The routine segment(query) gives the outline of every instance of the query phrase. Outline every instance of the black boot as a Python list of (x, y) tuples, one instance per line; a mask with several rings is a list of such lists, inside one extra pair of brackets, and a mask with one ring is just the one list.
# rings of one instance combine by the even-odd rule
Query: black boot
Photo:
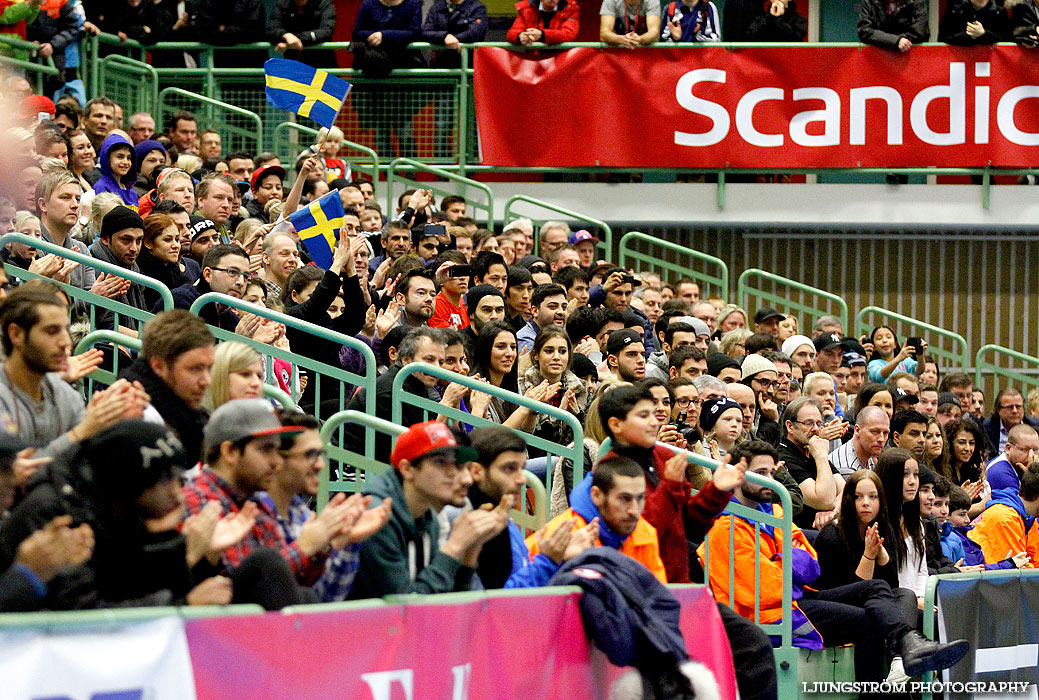
[(970, 645), (967, 641), (961, 639), (946, 643), (935, 642), (928, 640), (917, 632), (913, 631), (908, 633), (901, 639), (901, 654), (905, 673), (910, 676), (917, 677), (927, 672), (941, 670), (954, 666), (969, 650)]

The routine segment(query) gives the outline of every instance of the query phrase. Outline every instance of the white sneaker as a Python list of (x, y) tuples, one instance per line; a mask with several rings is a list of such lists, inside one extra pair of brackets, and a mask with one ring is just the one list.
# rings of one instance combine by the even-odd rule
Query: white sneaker
[(892, 660), (889, 673), (886, 679), (886, 682), (900, 684), (910, 681), (910, 677), (905, 673), (901, 656), (895, 656)]

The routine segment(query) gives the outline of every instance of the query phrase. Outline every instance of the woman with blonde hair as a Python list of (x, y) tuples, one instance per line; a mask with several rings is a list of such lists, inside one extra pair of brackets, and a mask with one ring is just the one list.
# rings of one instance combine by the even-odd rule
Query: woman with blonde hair
[(747, 312), (736, 304), (727, 304), (719, 311), (718, 318), (718, 329), (717, 333), (719, 338), (731, 331), (739, 329), (745, 329), (747, 325)]
[(71, 236), (91, 246), (100, 233), (101, 223), (105, 215), (117, 206), (122, 205), (122, 200), (118, 195), (108, 192), (103, 192), (92, 197), (89, 202), (89, 209), (81, 205), (79, 221), (71, 230)]
[(217, 344), (214, 361), (211, 371), (211, 383), (202, 404), (207, 410), (212, 411), (231, 400), (246, 398), (263, 398), (264, 373), (262, 356), (249, 345), (234, 340)]
[(726, 332), (721, 337), (719, 348), (722, 353), (732, 358), (739, 360), (746, 355), (745, 344), (746, 340), (754, 334), (746, 329), (742, 328), (739, 328)]

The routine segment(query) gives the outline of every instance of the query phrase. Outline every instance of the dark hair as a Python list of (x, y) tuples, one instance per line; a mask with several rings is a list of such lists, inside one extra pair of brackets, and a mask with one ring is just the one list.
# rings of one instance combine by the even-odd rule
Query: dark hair
[(471, 445), (477, 452), (476, 461), (487, 469), (502, 453), (509, 452), (527, 453), (527, 443), (513, 430), (500, 426), (487, 426), (473, 429), (470, 434)]
[(597, 309), (586, 306), (576, 308), (568, 318), (565, 324), (565, 330), (573, 343), (578, 343), (586, 337), (595, 338), (605, 324), (605, 317), (601, 309)]
[(893, 437), (894, 433), (902, 434), (907, 426), (912, 423), (923, 424), (926, 428), (928, 420), (927, 416), (915, 410), (903, 410), (895, 413), (892, 417), (890, 425), (890, 431)]
[(679, 297), (674, 297), (663, 304), (662, 311), (673, 311), (678, 312), (678, 315), (691, 315), (691, 305), (683, 299)]
[(951, 392), (951, 388), (956, 388), (973, 387), (973, 382), (969, 375), (961, 371), (952, 371), (942, 378), (939, 388), (939, 392)]
[(238, 244), (218, 244), (205, 253), (202, 262), (202, 269), (218, 267), (225, 256), (234, 255), (249, 259), (249, 255)]
[(870, 400), (877, 394), (883, 392), (892, 393), (890, 388), (887, 385), (873, 382), (866, 382), (860, 387), (855, 404), (856, 410), (860, 410), (864, 407), (868, 405)]
[(165, 124), (165, 131), (170, 132), (175, 131), (179, 121), (183, 120), (195, 122), (197, 126), (198, 121), (197, 117), (191, 112), (183, 109), (179, 109), (174, 111)]
[[(946, 475), (956, 483), (961, 483), (966, 480), (976, 480), (980, 478), (982, 465), (985, 461), (985, 451), (987, 443), (987, 437), (979, 427), (970, 419), (961, 417), (947, 421), (943, 429), (949, 445), (950, 460), (950, 473)], [(958, 463), (955, 454), (956, 453), (953, 443), (957, 434), (963, 431), (967, 431), (973, 436), (975, 443), (974, 451), (966, 463)]]
[(400, 344), (411, 328), (403, 326), (396, 326), (388, 331), (381, 344), (377, 358), (378, 362), (384, 365), (390, 365), (389, 350), (392, 348), (399, 350)]
[(54, 120), (59, 116), (64, 116), (70, 120), (77, 128), (80, 122), (80, 112), (69, 104), (64, 102), (59, 101), (55, 107)]
[(299, 304), (292, 299), (293, 292), (298, 293), (307, 287), (311, 282), (318, 282), (323, 279), (325, 271), (315, 265), (305, 265), (293, 271), (289, 277), (281, 293), (280, 298), (283, 305), (288, 306), (294, 306)]
[(654, 387), (663, 387), (667, 392), (670, 405), (674, 405), (675, 397), (673, 390), (667, 381), (658, 377), (647, 377), (634, 383), (636, 386), (651, 389)]
[(456, 345), (465, 345), (465, 340), (461, 333), (453, 328), (449, 327), (442, 327), (438, 329), (445, 347), (450, 347)]
[(890, 542), (891, 535), (894, 531), (890, 521), (890, 513), (884, 485), (876, 472), (866, 469), (860, 469), (849, 476), (843, 490), (840, 508), (840, 516), (838, 524), (840, 534), (850, 550), (852, 543), (861, 544), (863, 539), (859, 531), (858, 517), (856, 505), (856, 490), (859, 482), (867, 480), (872, 481), (877, 490), (879, 508), (876, 516), (867, 526), (877, 523), (880, 537), (885, 538), (885, 548), (894, 546), (895, 542)]
[(183, 213), (188, 213), (184, 206), (173, 200), (161, 200), (151, 210), (151, 214), (160, 214), (171, 215)]
[(572, 364), (574, 355), (573, 344), (570, 338), (562, 328), (555, 326), (547, 326), (539, 331), (533, 343), (531, 354), (532, 359), (540, 356), (541, 351), (547, 342), (554, 338), (561, 338), (566, 342), (568, 353), (567, 363), (564, 368), (564, 372), (570, 369)]
[(960, 510), (969, 510), (972, 503), (970, 496), (962, 487), (950, 482), (952, 485), (949, 491), (949, 510), (950, 514), (955, 511)]
[(691, 324), (683, 322), (675, 322), (667, 325), (664, 331), (664, 342), (669, 346), (673, 345), (674, 335), (679, 332), (690, 333), (696, 335), (696, 330)]
[(764, 358), (774, 363), (783, 363), (791, 366), (793, 363), (792, 359), (786, 354), (780, 351), (771, 350), (760, 353)]
[(649, 387), (639, 384), (617, 386), (610, 391), (603, 394), (599, 397), (598, 409), (602, 427), (604, 434), (612, 437), (612, 432), (609, 427), (608, 422), (610, 418), (617, 418), (623, 421), (639, 402), (645, 400), (653, 401), (653, 397)]
[(248, 160), (254, 160), (253, 155), (243, 150), (235, 150), (225, 156), (224, 160), (229, 164), (231, 160), (237, 159)]
[(526, 268), (515, 265), (507, 266), (507, 291), (513, 287), (528, 283), (533, 283), (532, 276), (530, 272)]
[(40, 316), (38, 307), (43, 305), (65, 307), (66, 305), (56, 294), (43, 288), (28, 288), (22, 287), (11, 292), (0, 307), (0, 327), (2, 334), (0, 341), (7, 356), (11, 355), (13, 348), (9, 333), (9, 326), (13, 324), (19, 326), (27, 335), (39, 321)]
[(744, 341), (745, 354), (749, 355), (757, 353), (762, 350), (778, 350), (778, 344), (776, 338), (770, 334), (764, 333), (754, 333)]
[[(311, 415), (294, 408), (289, 409), (279, 409), (277, 412), (282, 426), (291, 427), (296, 427), (306, 430), (320, 430), (321, 423), (317, 418)], [(289, 450), (294, 446), (301, 433), (287, 433), (281, 439), (281, 450)]]
[(939, 474), (933, 486), (933, 492), (936, 497), (943, 498), (947, 498), (950, 494), (951, 490), (953, 486), (953, 482), (946, 477)]
[(636, 478), (645, 475), (641, 466), (631, 458), (617, 455), (601, 459), (593, 467), (592, 486), (598, 488), (604, 495), (608, 495), (615, 484), (615, 476), (621, 476)]
[[(911, 537), (919, 557), (924, 557), (924, 539), (921, 520), (919, 491), (912, 501), (903, 502), (903, 487), (906, 461), (916, 460), (908, 451), (900, 448), (890, 448), (882, 452), (876, 464), (875, 470), (883, 485), (888, 507), (888, 518), (893, 529), (898, 533), (903, 525)], [(895, 539), (899, 557), (899, 568), (907, 562), (908, 552), (904, 539), (896, 535)]]
[[(516, 333), (511, 325), (503, 321), (494, 321), (484, 325), (478, 334), (475, 347), (474, 368), (486, 381), (490, 382), (490, 361), (491, 351), (498, 335), (502, 333), (509, 333), (515, 341)], [(501, 383), (501, 388), (514, 392), (518, 392), (517, 372), (518, 368), (518, 356), (510, 372), (503, 377)]]
[(674, 368), (680, 372), (682, 367), (688, 360), (705, 360), (706, 356), (701, 349), (691, 345), (687, 345), (673, 350), (669, 358), (669, 369)]
[(168, 365), (173, 364), (179, 356), (194, 349), (214, 345), (216, 341), (206, 323), (186, 309), (173, 309), (158, 313), (145, 323), (141, 337), (142, 342), (140, 357), (146, 361), (156, 357)]
[(569, 266), (558, 269), (553, 278), (553, 282), (568, 290), (572, 287), (575, 281), (582, 280), (586, 283), (590, 283), (590, 278), (587, 272), (579, 267)]
[(493, 251), (481, 251), (471, 260), (471, 266), (472, 278), (470, 282), (471, 286), (477, 284), (476, 278), (482, 278), (488, 274), (490, 268), (494, 265), (500, 265), (504, 268), (507, 268), (504, 258), (499, 254)]
[(768, 456), (778, 463), (778, 453), (774, 446), (764, 440), (752, 439), (743, 442), (735, 446), (731, 453), (731, 464), (737, 464), (742, 459), (746, 460), (748, 467), (753, 458), (757, 456)]
[(555, 296), (565, 296), (566, 292), (560, 285), (554, 284), (541, 284), (534, 288), (531, 299), (531, 308), (539, 307), (546, 299)]
[(898, 340), (899, 336), (893, 328), (889, 326), (877, 326), (870, 331), (869, 342), (874, 345), (874, 349), (870, 354), (866, 363), (879, 359), (883, 359), (876, 348), (875, 341), (875, 336), (881, 329), (885, 329), (892, 333), (895, 343), (892, 352), (893, 356), (897, 356), (901, 350), (901, 345)]
[(407, 298), (410, 289), (416, 278), (423, 278), (433, 282), (435, 288), (436, 284), (433, 278), (433, 273), (423, 268), (415, 268), (405, 273), (396, 286), (396, 292), (402, 294)]
[(448, 207), (452, 204), (459, 203), (466, 204), (466, 201), (464, 197), (456, 195), (448, 195), (443, 198), (440, 204), (440, 211), (446, 212)]

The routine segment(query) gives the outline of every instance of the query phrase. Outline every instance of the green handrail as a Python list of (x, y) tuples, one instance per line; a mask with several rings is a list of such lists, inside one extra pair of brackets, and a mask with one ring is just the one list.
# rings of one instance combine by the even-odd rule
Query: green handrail
[[(286, 131), (294, 131), (312, 138), (315, 144), (320, 130), (295, 122), (286, 121), (279, 124), (274, 128), (273, 135), (275, 150), (282, 143), (278, 140), (286, 138), (279, 132)], [(367, 146), (346, 139), (342, 143), (342, 147), (362, 152), (371, 159), (370, 174), (374, 188), (378, 185), (381, 165), (377, 152)], [(356, 162), (352, 164), (355, 169), (368, 169), (365, 165)], [(296, 158), (296, 153), (284, 153), (287, 157)]]
[[(142, 345), (142, 340), (113, 331), (100, 330), (89, 333), (80, 340), (75, 349), (74, 354), (80, 354), (100, 343), (109, 343), (124, 347), (135, 352), (139, 352)], [(112, 371), (105, 370), (99, 367), (87, 377), (87, 382), (91, 384), (87, 389), (87, 399), (92, 392), (92, 382), (98, 382), (108, 385), (115, 381), (118, 375), (118, 363), (119, 353), (114, 353), (114, 367)], [(265, 383), (263, 387), (264, 394), (267, 398), (277, 401), (283, 408), (292, 409), (296, 404), (289, 395), (278, 387)]]
[(232, 127), (224, 125), (228, 128), (241, 133), (255, 139), (258, 148), (263, 148), (263, 121), (256, 113), (218, 100), (176, 87), (166, 87), (159, 92), (157, 105), (160, 112), (165, 106), (165, 97), (169, 94), (177, 95), (198, 101), (210, 107), (216, 107), (241, 116), (255, 123), (255, 135), (249, 135), (249, 130), (239, 127)]
[[(357, 339), (267, 308), (263, 306), (255, 305), (224, 294), (209, 292), (196, 299), (189, 310), (197, 316), (201, 309), (210, 304), (220, 304), (247, 313), (262, 317), (305, 332), (317, 338), (349, 347), (361, 353), (365, 367), (364, 375), (358, 374), (336, 367), (241, 336), (227, 330), (211, 327), (214, 337), (225, 340), (234, 340), (252, 345), (256, 351), (293, 364), (293, 380), (297, 378), (300, 367), (311, 371), (309, 381), (313, 383), (315, 400), (314, 413), (317, 418), (321, 419), (321, 380), (339, 383), (339, 410), (343, 410), (350, 397), (344, 384), (357, 386), (365, 390), (365, 412), (375, 415), (375, 403), (376, 361), (372, 349), (365, 343)], [(375, 450), (370, 429), (366, 435), (366, 456), (370, 458)], [(268, 372), (273, 373), (273, 362), (268, 365)]]
[[(637, 231), (631, 231), (622, 236), (619, 247), (619, 265), (625, 268), (629, 259), (648, 264), (653, 267), (669, 271), (680, 277), (690, 277), (704, 284), (713, 285), (721, 298), (727, 298), (730, 294), (728, 265), (720, 258)], [(646, 252), (635, 250), (631, 243), (638, 240), (651, 246), (658, 246), (679, 256), (686, 256), (691, 259), (683, 264), (682, 258), (678, 256), (678, 262), (670, 262)], [(716, 274), (694, 269), (693, 262), (699, 262), (706, 266), (713, 266), (718, 269)], [(702, 298), (707, 298), (708, 294), (702, 293)]]
[[(394, 378), (393, 384), (391, 421), (396, 424), (401, 424), (403, 402), (423, 409), (434, 416), (439, 414), (460, 422), (478, 427), (500, 425), (488, 419), (474, 416), (458, 408), (444, 406), (432, 400), (404, 391), (403, 386), (405, 380), (413, 374), (422, 373), (484, 393), (516, 405), (525, 407), (537, 414), (542, 414), (562, 421), (572, 429), (573, 443), (568, 447), (519, 430), (513, 431), (531, 447), (544, 451), (550, 458), (554, 455), (571, 460), (574, 469), (573, 476), (575, 485), (583, 478), (584, 459), (583, 454), (583, 428), (576, 416), (569, 412), (492, 385), (482, 380), (459, 374), (425, 363), (418, 362), (405, 365)], [(550, 469), (546, 477), (546, 489), (550, 494), (552, 474)]]
[(1005, 368), (985, 359), (986, 354), (1001, 355), (1034, 366), (1039, 370), (1039, 357), (1028, 355), (996, 344), (987, 344), (978, 349), (975, 355), (975, 385), (981, 387), (983, 379), (983, 372), (987, 371), (995, 375), (1004, 377), (1028, 386), (1039, 386), (1039, 375), (1033, 374), (1028, 374), (1009, 368)]
[(14, 56), (0, 54), (0, 62), (28, 72), (35, 75), (37, 94), (43, 94), (44, 76), (59, 76), (60, 72), (54, 64), (52, 55), (45, 58), (39, 56), (38, 51), (40, 47), (37, 43), (24, 40), (19, 37), (4, 33), (0, 38), (0, 45), (6, 45), (18, 50), (27, 52), (39, 62), (28, 60)]
[(467, 199), (467, 203), (476, 210), (483, 210), (486, 214), (487, 228), (494, 230), (494, 195), (492, 189), (486, 184), (444, 169), (409, 158), (397, 158), (389, 163), (387, 178), (387, 207), (385, 211), (387, 216), (396, 209), (393, 199), (394, 183), (399, 179), (405, 188), (412, 183), (425, 189), (432, 189), (439, 195), (458, 194), (458, 191), (450, 192), (437, 186), (437, 183), (415, 182), (397, 175), (397, 170), (403, 168), (412, 171), (426, 172), (463, 185), (462, 194), (465, 195), (465, 188), (472, 188), (483, 192), (487, 199), (486, 204)]
[(895, 320), (911, 328), (925, 330), (928, 334), (950, 340), (958, 348), (951, 351), (938, 347), (929, 344), (928, 353), (949, 361), (956, 367), (965, 370), (971, 365), (971, 359), (967, 340), (963, 336), (922, 321), (889, 310), (874, 306), (867, 306), (859, 311), (856, 317), (856, 334), (861, 335), (870, 331), (872, 326), (866, 323), (865, 318), (871, 314), (876, 314), (882, 317)]
[[(829, 292), (756, 268), (751, 268), (744, 271), (738, 279), (737, 296), (740, 302), (740, 306), (750, 311), (751, 307), (749, 303), (752, 298), (776, 305), (781, 310), (795, 310), (799, 312), (799, 326), (804, 328), (808, 325), (805, 321), (804, 314), (813, 320), (824, 315), (835, 315), (841, 320), (842, 325), (846, 330), (849, 326), (849, 315), (847, 303), (840, 297)], [(781, 295), (780, 291), (770, 292), (752, 287), (747, 279), (757, 277), (770, 282), (776, 287), (786, 287), (804, 294), (811, 294), (826, 300), (838, 308), (838, 312), (834, 314), (831, 310), (812, 306)]]
[[(526, 203), (558, 213), (569, 218), (588, 223), (601, 229), (603, 233), (602, 240), (599, 245), (605, 248), (605, 260), (613, 260), (613, 235), (611, 227), (604, 221), (567, 209), (551, 203), (520, 194), (511, 197), (506, 201), (503, 216), (503, 226), (509, 223), (513, 205), (520, 202)], [(535, 236), (535, 246), (534, 251), (538, 252), (538, 236)]]
[[(362, 491), (367, 482), (369, 473), (380, 474), (390, 469), (390, 465), (358, 455), (342, 447), (342, 427), (349, 424), (362, 425), (395, 437), (407, 430), (402, 425), (353, 410), (336, 412), (323, 423), (320, 434), (329, 457), (342, 463), (348, 463), (356, 469), (353, 480), (330, 481), (330, 469), (322, 473), (317, 500), (319, 508), (327, 504), (331, 493)], [(533, 473), (525, 471), (528, 488), (535, 492), (534, 515), (525, 513), (526, 491), (521, 491), (521, 499), (517, 509), (512, 510), (510, 516), (521, 528), (538, 529), (545, 521), (547, 499), (544, 485)]]
[(158, 104), (159, 76), (157, 70), (150, 64), (117, 54), (111, 54), (100, 61), (98, 66), (99, 78), (102, 84), (110, 64), (120, 65), (125, 69), (140, 75), (146, 75), (151, 81), (151, 88), (149, 92), (149, 98), (145, 103), (137, 105), (137, 109), (141, 111), (154, 112)]

